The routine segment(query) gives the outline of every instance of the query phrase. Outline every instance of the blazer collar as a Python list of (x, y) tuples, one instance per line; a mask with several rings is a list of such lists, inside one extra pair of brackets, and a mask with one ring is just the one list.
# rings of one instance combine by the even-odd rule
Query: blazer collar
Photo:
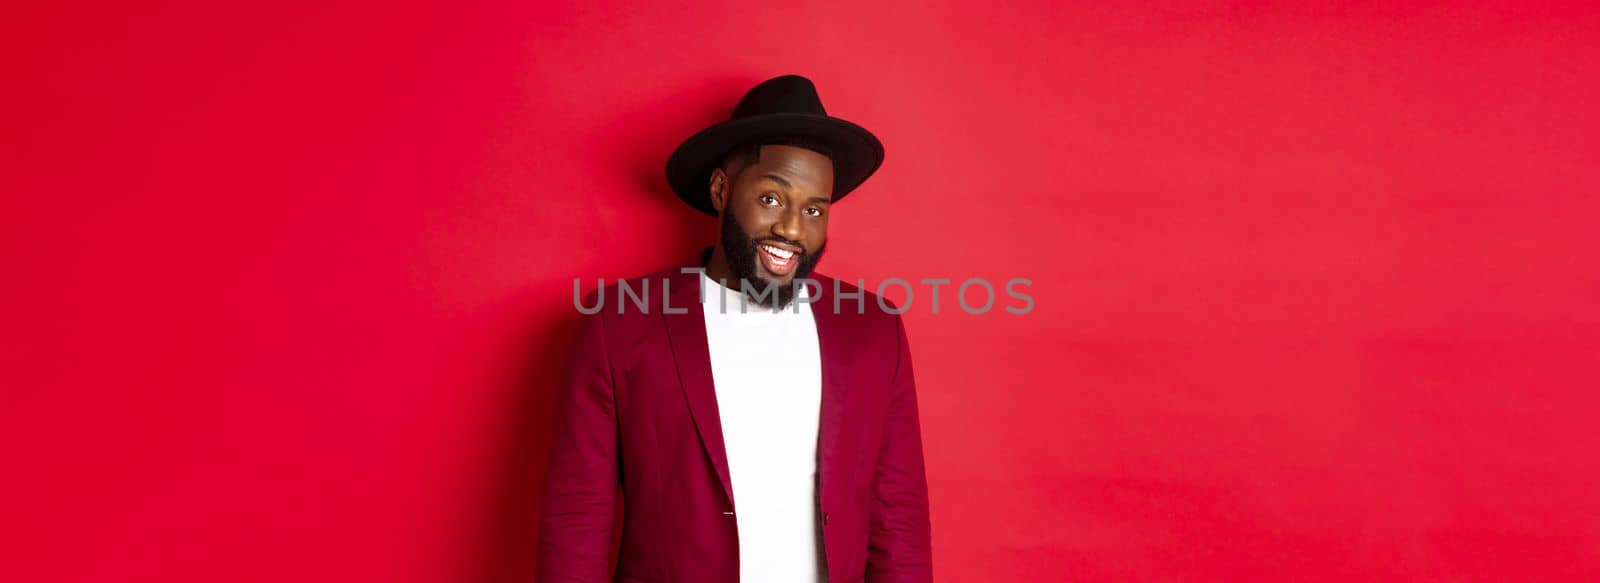
[[(684, 272), (680, 269), (666, 277), (670, 284), (668, 308), (661, 310), (668, 334), (681, 386), (703, 446), (731, 506), (734, 500), (724, 440), (711, 367), (701, 295), (702, 278), (699, 271)], [(821, 289), (811, 310), (818, 334), (822, 376), (818, 455), (818, 473), (823, 476), (829, 475), (841, 424), (846, 386), (842, 367), (848, 356), (848, 338), (841, 316), (832, 309), (833, 278), (815, 273), (811, 277), (819, 282)]]

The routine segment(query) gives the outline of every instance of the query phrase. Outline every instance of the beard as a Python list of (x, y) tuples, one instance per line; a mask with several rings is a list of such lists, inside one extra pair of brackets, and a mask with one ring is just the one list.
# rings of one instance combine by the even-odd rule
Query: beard
[[(798, 294), (797, 284), (810, 275), (820, 261), (826, 248), (826, 241), (813, 252), (802, 251), (790, 282), (786, 284), (759, 276), (757, 263), (760, 244), (767, 242), (781, 243), (804, 249), (805, 247), (797, 242), (774, 237), (755, 239), (749, 237), (746, 230), (730, 210), (722, 213), (721, 242), (730, 271), (736, 277), (741, 290), (749, 289), (757, 294), (762, 294), (767, 301), (758, 301), (747, 292), (745, 296), (757, 305), (780, 310), (786, 308)], [(763, 293), (770, 288), (775, 293)]]

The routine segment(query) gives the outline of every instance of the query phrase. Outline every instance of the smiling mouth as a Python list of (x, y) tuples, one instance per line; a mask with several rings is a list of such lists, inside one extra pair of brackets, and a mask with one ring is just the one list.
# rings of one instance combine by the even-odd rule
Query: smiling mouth
[(785, 248), (767, 244), (758, 245), (760, 259), (766, 271), (774, 275), (781, 276), (789, 275), (794, 269), (799, 260), (799, 253)]

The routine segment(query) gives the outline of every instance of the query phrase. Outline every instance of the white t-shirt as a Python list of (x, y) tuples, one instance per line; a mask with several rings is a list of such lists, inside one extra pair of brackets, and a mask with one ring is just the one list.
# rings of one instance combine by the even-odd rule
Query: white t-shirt
[[(741, 582), (813, 582), (828, 581), (818, 516), (816, 466), (821, 398), (821, 361), (815, 324), (809, 304), (798, 301), (778, 312), (746, 301), (741, 312), (741, 292), (724, 286), (702, 273), (702, 300), (715, 392), (731, 477), (738, 537)], [(809, 297), (809, 290), (802, 288), (800, 297)]]

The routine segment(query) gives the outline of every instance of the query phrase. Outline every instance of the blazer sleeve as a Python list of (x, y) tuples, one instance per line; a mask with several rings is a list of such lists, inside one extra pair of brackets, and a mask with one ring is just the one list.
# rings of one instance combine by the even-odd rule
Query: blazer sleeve
[(613, 378), (601, 319), (596, 315), (584, 316), (565, 363), (557, 393), (550, 452), (543, 492), (537, 562), (538, 581), (554, 583), (608, 582), (619, 481), (619, 449)]
[(902, 319), (897, 314), (895, 321), (898, 350), (897, 364), (891, 380), (891, 402), (886, 419), (885, 436), (875, 469), (868, 552), (867, 581), (873, 583), (928, 582), (932, 580), (931, 555), (931, 530), (927, 489), (917, 401), (909, 344)]

